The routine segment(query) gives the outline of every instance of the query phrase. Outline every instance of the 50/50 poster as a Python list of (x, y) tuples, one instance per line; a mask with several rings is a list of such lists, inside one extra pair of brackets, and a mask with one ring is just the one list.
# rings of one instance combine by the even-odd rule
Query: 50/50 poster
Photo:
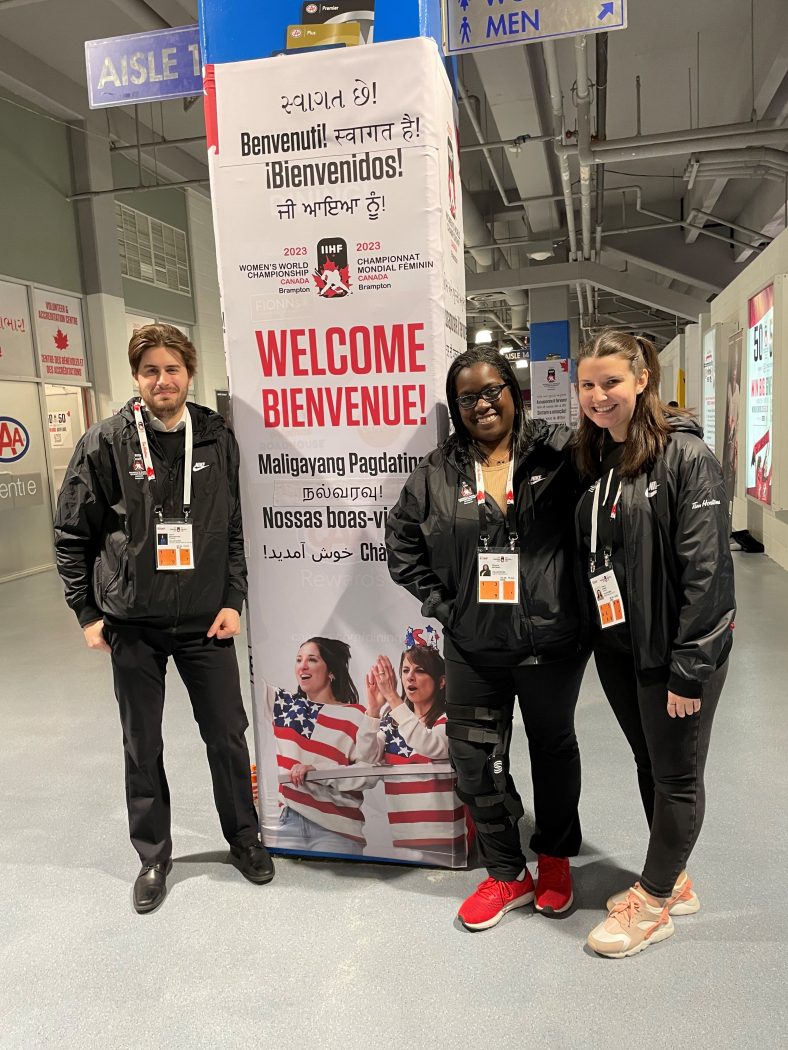
[(235, 431), (240, 444), (244, 525), (250, 574), (249, 632), (253, 675), (253, 707), (262, 831), (267, 844), (276, 850), (462, 866), (466, 859), (465, 818), (448, 761), (441, 625), (422, 619), (417, 602), (390, 582), (385, 562), (385, 518), (409, 473), (438, 440), (446, 410), (441, 404), (447, 359), (465, 348), (464, 277), (459, 178), (455, 174), (456, 113), (450, 87), (434, 43), (423, 39), (207, 67), (206, 106), (214, 216)]

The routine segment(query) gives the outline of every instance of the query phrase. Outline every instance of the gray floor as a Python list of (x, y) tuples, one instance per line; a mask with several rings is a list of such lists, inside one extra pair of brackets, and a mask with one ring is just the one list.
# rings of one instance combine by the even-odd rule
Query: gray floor
[[(698, 915), (677, 920), (675, 937), (628, 961), (600, 960), (583, 947), (607, 894), (627, 884), (642, 861), (646, 838), (631, 759), (590, 669), (577, 716), (584, 765), (584, 849), (576, 868), (577, 908), (558, 921), (516, 910), (493, 931), (471, 936), (455, 925), (455, 907), (482, 876), (380, 866), (279, 860), (277, 880), (267, 888), (249, 885), (227, 862), (210, 796), (206, 761), (180, 681), (172, 674), (166, 715), (167, 765), (174, 805), (175, 862), (167, 902), (152, 916), (136, 916), (129, 901), (137, 863), (126, 837), (119, 730), (107, 658), (87, 651), (52, 573), (0, 586), (0, 738), (3, 747), (0, 774), (0, 1048), (189, 1048), (280, 1047), (415, 1050), (428, 1047), (552, 1048), (769, 1048), (788, 1045), (786, 1022), (786, 725), (788, 576), (763, 556), (736, 554), (740, 611), (732, 666), (717, 718), (709, 763), (707, 821), (690, 867), (704, 906)], [(515, 773), (528, 794), (523, 731), (513, 741)]]

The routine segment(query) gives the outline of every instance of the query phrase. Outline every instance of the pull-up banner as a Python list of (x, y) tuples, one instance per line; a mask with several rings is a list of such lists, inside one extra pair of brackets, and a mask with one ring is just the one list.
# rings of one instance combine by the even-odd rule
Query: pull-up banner
[(441, 626), (421, 619), (418, 604), (389, 581), (383, 531), (388, 511), (419, 459), (437, 443), (446, 409), (441, 405), (447, 359), (465, 349), (463, 248), (455, 104), (437, 49), (431, 39), (412, 40), (205, 67), (206, 123), (234, 424), (242, 455), (242, 496), (250, 580), (249, 624), (261, 823), (266, 843), (274, 849), (458, 866), (465, 863), (465, 823), (448, 760)]

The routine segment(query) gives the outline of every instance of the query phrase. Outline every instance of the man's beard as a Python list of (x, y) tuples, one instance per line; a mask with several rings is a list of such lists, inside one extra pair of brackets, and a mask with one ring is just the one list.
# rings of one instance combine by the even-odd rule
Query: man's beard
[(163, 422), (170, 420), (181, 415), (186, 399), (187, 392), (185, 390), (180, 397), (170, 402), (163, 404), (159, 403), (154, 395), (150, 401), (143, 397), (147, 408), (158, 419)]

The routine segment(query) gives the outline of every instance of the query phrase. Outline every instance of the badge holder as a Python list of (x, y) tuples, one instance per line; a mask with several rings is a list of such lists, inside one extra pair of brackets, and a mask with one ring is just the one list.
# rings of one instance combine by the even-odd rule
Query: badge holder
[(485, 508), (485, 493), (481, 466), (476, 462), (477, 503), (480, 523), (480, 546), (477, 556), (477, 601), (481, 604), (500, 604), (519, 605), (520, 571), (518, 541), (514, 512), (513, 485), (514, 461), (512, 457), (507, 478), (506, 495), (509, 548), (490, 547)]
[[(193, 431), (190, 413), (186, 407), (185, 430), (183, 518), (164, 518), (162, 504), (157, 504), (154, 509), (156, 517), (155, 534), (155, 559), (157, 571), (177, 572), (194, 570), (195, 566), (193, 526), (189, 520), (191, 493), (191, 474), (193, 451)], [(140, 401), (136, 402), (133, 409), (148, 483), (153, 487), (156, 479), (143, 419)]]
[[(589, 581), (597, 608), (601, 628), (605, 629), (625, 623), (623, 597), (612, 564), (612, 550), (608, 545), (602, 549), (602, 567), (598, 569), (597, 564), (598, 523), (600, 496), (600, 481), (595, 486), (592, 514), (589, 568)], [(615, 520), (622, 492), (622, 484), (620, 483), (610, 511), (610, 521)], [(611, 470), (608, 479), (604, 500), (605, 504), (609, 494), (613, 471)]]

